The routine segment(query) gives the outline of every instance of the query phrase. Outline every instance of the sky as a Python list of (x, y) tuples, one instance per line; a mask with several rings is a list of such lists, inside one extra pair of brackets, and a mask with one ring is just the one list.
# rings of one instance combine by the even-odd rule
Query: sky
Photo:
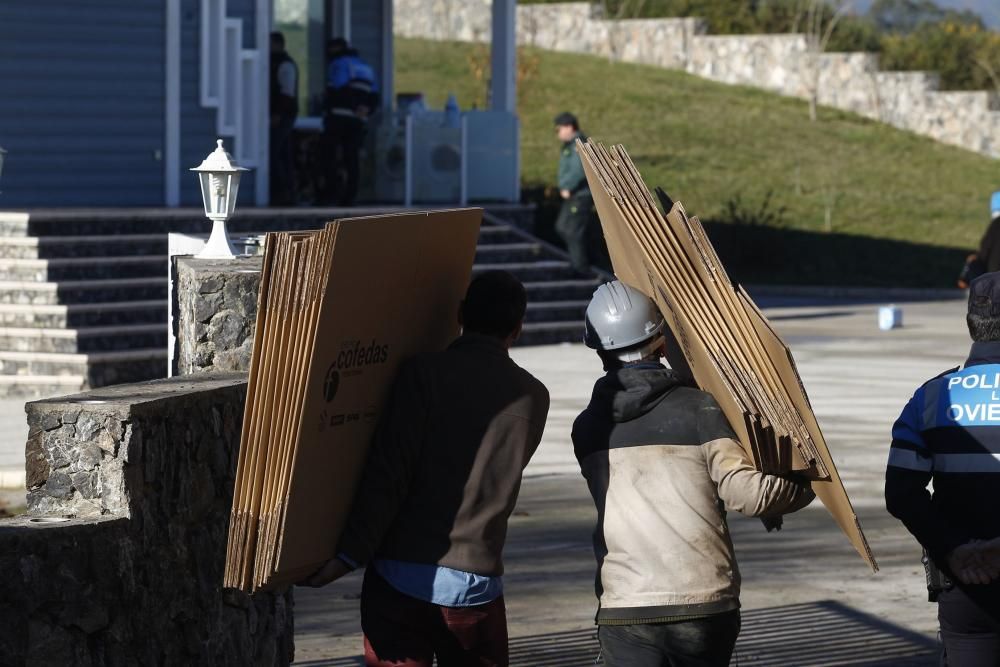
[[(948, 7), (956, 9), (968, 9), (976, 12), (982, 16), (986, 24), (995, 29), (1000, 29), (1000, 1), (996, 0), (936, 0), (936, 4), (944, 7)], [(860, 12), (866, 11), (871, 3), (871, 0), (857, 0), (856, 5)]]

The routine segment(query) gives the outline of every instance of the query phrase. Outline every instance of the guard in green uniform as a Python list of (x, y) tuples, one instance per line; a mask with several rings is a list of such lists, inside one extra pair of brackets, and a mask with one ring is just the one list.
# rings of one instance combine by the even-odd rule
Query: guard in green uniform
[(593, 199), (587, 182), (582, 163), (576, 148), (576, 139), (586, 140), (585, 136), (580, 130), (577, 118), (571, 113), (565, 112), (558, 115), (554, 120), (558, 139), (562, 142), (562, 146), (558, 168), (558, 185), (563, 202), (555, 226), (557, 232), (566, 244), (573, 268), (581, 272), (590, 272), (592, 261), (593, 237), (595, 233), (595, 213)]

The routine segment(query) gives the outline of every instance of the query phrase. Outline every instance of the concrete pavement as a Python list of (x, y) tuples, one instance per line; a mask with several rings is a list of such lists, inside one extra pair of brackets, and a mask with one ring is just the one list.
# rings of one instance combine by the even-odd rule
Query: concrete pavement
[[(829, 301), (763, 301), (769, 316), (791, 347), (812, 402), (882, 571), (872, 574), (818, 502), (788, 519), (782, 532), (767, 534), (758, 521), (732, 515), (730, 520), (743, 577), (744, 628), (737, 654), (740, 665), (935, 664), (936, 606), (927, 603), (918, 545), (883, 508), (883, 478), (891, 424), (916, 387), (930, 377), (961, 363), (968, 349), (963, 302), (915, 303), (904, 305), (905, 328), (887, 333), (876, 329), (876, 306)], [(552, 406), (544, 441), (526, 472), (519, 502), (510, 524), (505, 580), (513, 665), (588, 665), (597, 658), (592, 621), (596, 606), (592, 588), (595, 568), (589, 542), (596, 514), (568, 443), (571, 422), (589, 399), (592, 382), (602, 372), (594, 354), (579, 344), (514, 350), (514, 358), (550, 387)], [(322, 590), (296, 590), (297, 658), (302, 665), (354, 665), (361, 647), (358, 613), (359, 575), (355, 574)]]
[[(926, 379), (962, 362), (968, 349), (963, 302), (910, 303), (904, 306), (904, 329), (881, 333), (876, 326), (876, 306), (826, 298), (760, 299), (770, 318), (791, 346), (805, 385), (882, 570), (872, 575), (819, 503), (787, 519), (782, 532), (766, 534), (759, 522), (732, 515), (730, 520), (743, 576), (744, 627), (737, 654), (740, 665), (933, 664), (936, 607), (926, 602), (919, 548), (898, 522), (887, 515), (882, 502), (882, 481), (891, 424), (914, 389)], [(592, 665), (597, 655), (592, 619), (596, 607), (593, 591), (594, 564), (589, 541), (596, 515), (568, 442), (572, 421), (588, 400), (593, 381), (602, 372), (595, 354), (580, 345), (515, 349), (514, 358), (550, 387), (552, 406), (544, 440), (526, 472), (519, 503), (510, 524), (505, 579), (513, 665)], [(301, 665), (356, 665), (361, 643), (358, 616), (359, 575), (355, 574), (322, 590), (296, 590), (297, 657)], [(27, 432), (22, 401), (1, 401), (0, 406), (0, 470), (23, 469), (23, 448)]]

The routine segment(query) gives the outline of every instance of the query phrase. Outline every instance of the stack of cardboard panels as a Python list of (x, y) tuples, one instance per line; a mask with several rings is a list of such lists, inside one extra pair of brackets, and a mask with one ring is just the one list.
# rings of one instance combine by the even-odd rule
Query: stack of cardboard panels
[(376, 421), (400, 362), (418, 353), (441, 350), (458, 334), (457, 312), (471, 276), (482, 213), (481, 208), (427, 213), (411, 213), (341, 220), (330, 223), (322, 231), (269, 234), (263, 264), (258, 313), (227, 550), (225, 586), (249, 591), (288, 584), (303, 579), (332, 557), (350, 506)]
[(682, 206), (658, 190), (665, 214), (661, 212), (624, 148), (578, 142), (578, 147), (599, 214), (617, 278), (650, 296), (663, 313), (697, 384), (716, 398), (757, 469), (773, 474), (794, 473), (808, 477), (816, 493), (861, 556), (874, 570), (878, 568), (832, 459), (788, 349), (745, 291), (730, 281), (698, 218), (688, 217)]

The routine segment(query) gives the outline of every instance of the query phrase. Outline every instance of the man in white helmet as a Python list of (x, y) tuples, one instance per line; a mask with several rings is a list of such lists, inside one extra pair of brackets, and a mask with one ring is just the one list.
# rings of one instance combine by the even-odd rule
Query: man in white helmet
[(761, 517), (779, 516), (806, 507), (814, 496), (806, 483), (761, 473), (752, 466), (715, 399), (660, 362), (666, 347), (663, 318), (650, 298), (617, 280), (598, 287), (587, 311), (585, 343), (598, 352), (607, 373), (596, 382), (590, 404), (575, 422), (572, 434), (575, 452), (599, 513), (593, 541), (598, 567), (596, 583), (599, 605), (596, 620), (604, 661), (609, 667), (728, 666), (740, 628), (739, 603), (740, 578), (726, 521), (726, 509)]

